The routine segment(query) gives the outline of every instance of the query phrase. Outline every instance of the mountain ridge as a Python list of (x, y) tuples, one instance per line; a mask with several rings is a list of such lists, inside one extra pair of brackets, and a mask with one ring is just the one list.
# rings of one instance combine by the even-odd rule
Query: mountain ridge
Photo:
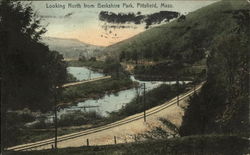
[(102, 46), (93, 45), (86, 43), (74, 38), (66, 38), (48, 37), (43, 37), (41, 42), (42, 42), (48, 46), (50, 50), (58, 51), (61, 55), (62, 54), (65, 59), (80, 59), (78, 58), (82, 56), (89, 57), (98, 56), (101, 52), (104, 47)]
[(201, 52), (206, 52), (210, 47), (215, 39), (220, 35), (226, 33), (230, 33), (231, 30), (236, 24), (232, 17), (232, 14), (225, 12), (229, 10), (234, 10), (248, 8), (249, 4), (244, 0), (237, 1), (229, 0), (222, 0), (209, 5), (192, 12), (185, 16), (185, 19), (181, 20), (177, 19), (169, 23), (154, 27), (150, 29), (140, 33), (130, 38), (109, 46), (104, 49), (104, 52), (111, 56), (115, 56), (119, 58), (120, 53), (124, 52), (128, 55), (132, 56), (135, 52), (139, 53), (137, 57), (149, 58), (149, 59), (156, 55), (159, 59), (173, 56), (176, 53), (181, 53), (184, 57), (188, 55), (190, 56), (194, 50), (194, 48), (201, 49), (205, 50)]

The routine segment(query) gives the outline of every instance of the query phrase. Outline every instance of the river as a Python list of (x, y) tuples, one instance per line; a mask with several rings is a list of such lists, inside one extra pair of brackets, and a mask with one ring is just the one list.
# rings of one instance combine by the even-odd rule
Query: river
[(71, 74), (75, 77), (76, 77), (76, 79), (80, 81), (82, 80), (86, 80), (94, 78), (102, 77), (105, 76), (101, 73), (96, 72), (88, 69), (89, 68), (83, 67), (68, 67), (67, 70), (67, 72)]
[[(76, 104), (78, 105), (68, 107), (60, 110), (58, 113), (59, 119), (61, 115), (66, 113), (73, 112), (76, 110), (87, 111), (85, 112), (94, 111), (103, 116), (107, 116), (111, 112), (117, 111), (127, 104), (127, 103), (131, 102), (133, 98), (135, 98), (139, 91), (139, 94), (142, 94), (143, 89), (142, 88), (137, 90), (134, 88), (124, 90), (114, 94), (107, 94), (103, 97), (99, 99), (90, 99), (83, 102), (80, 102)], [(94, 72), (85, 67), (68, 67), (68, 72), (74, 76), (79, 80), (87, 80), (91, 78), (92, 78), (100, 77), (105, 76), (101, 73)], [(159, 86), (164, 83), (169, 84), (173, 84), (176, 82), (174, 81), (170, 82), (154, 81), (141, 81), (134, 78), (134, 76), (130, 76), (131, 80), (138, 82), (141, 86), (144, 82), (145, 83), (146, 91), (148, 91), (158, 87)], [(88, 75), (91, 73), (91, 76)]]

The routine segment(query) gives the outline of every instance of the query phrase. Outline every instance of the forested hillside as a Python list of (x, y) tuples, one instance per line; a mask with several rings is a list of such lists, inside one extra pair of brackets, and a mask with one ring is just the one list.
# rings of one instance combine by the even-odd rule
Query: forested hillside
[[(249, 31), (250, 27), (250, 4), (244, 0), (237, 1), (223, 0), (188, 14), (185, 18), (180, 18), (168, 24), (155, 27), (129, 39), (108, 47), (105, 51), (109, 54), (115, 54), (122, 61), (133, 61), (136, 63), (142, 59), (155, 62), (161, 62), (160, 64), (145, 66), (138, 65), (135, 69), (135, 73), (146, 75), (157, 75), (166, 71), (165, 76), (176, 75), (172, 72), (180, 71), (186, 66), (191, 66), (204, 60), (202, 65), (206, 65), (206, 83), (199, 94), (197, 94), (190, 99), (190, 104), (185, 113), (184, 120), (181, 130), (181, 136), (196, 134), (219, 133), (247, 133), (249, 122), (249, 72), (249, 67), (250, 35)], [(180, 77), (186, 74), (179, 74)]]
[(249, 130), (249, 77), (250, 73), (249, 69), (250, 43), (250, 10), (242, 9), (240, 10), (231, 10), (227, 12), (235, 18), (237, 24), (232, 30), (230, 34), (220, 36), (216, 41), (207, 60), (208, 71), (207, 72), (207, 81), (200, 93), (193, 96), (190, 100), (190, 104), (185, 113), (183, 120), (183, 124), (181, 128), (181, 135), (186, 136), (186, 135), (201, 134), (220, 133), (226, 134), (231, 133), (248, 136)]
[(144, 59), (155, 60), (168, 60), (177, 59), (182, 60), (186, 63), (193, 63), (203, 58), (208, 51), (211, 50), (212, 46), (216, 41), (216, 37), (223, 35), (230, 34), (232, 30), (236, 25), (235, 21), (231, 14), (227, 12), (229, 11), (249, 8), (249, 4), (245, 1), (235, 1), (225, 0), (210, 5), (190, 13), (184, 17), (176, 19), (175, 21), (159, 26), (152, 28), (133, 37), (119, 43), (110, 46), (105, 49), (106, 53), (111, 55), (115, 55), (123, 61), (128, 60)]

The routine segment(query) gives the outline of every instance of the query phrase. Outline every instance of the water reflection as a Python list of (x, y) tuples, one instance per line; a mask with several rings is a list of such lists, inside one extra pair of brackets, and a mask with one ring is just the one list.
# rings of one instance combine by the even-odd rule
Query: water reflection
[[(90, 99), (83, 102), (80, 102), (75, 106), (68, 107), (59, 111), (59, 116), (66, 113), (70, 111), (71, 112), (75, 110), (88, 111), (86, 112), (95, 111), (103, 116), (108, 116), (108, 113), (115, 111), (117, 111), (127, 104), (127, 103), (131, 102), (133, 98), (135, 98), (138, 93), (141, 94), (143, 90), (141, 89), (136, 90), (135, 88), (131, 88), (131, 89), (121, 91), (117, 93), (113, 94), (107, 94), (103, 97), (99, 99)], [(148, 91), (158, 87), (163, 83), (168, 84), (175, 84), (175, 81), (170, 81), (166, 82), (160, 81), (141, 81), (134, 78), (134, 76), (130, 76), (131, 80), (138, 82), (140, 85), (144, 83), (145, 83), (146, 91)], [(79, 79), (85, 78), (88, 76), (86, 76), (90, 71), (90, 70), (84, 67), (69, 67), (68, 70), (69, 72)], [(104, 76), (100, 73), (95, 72), (96, 77), (100, 76)]]
[(68, 73), (72, 74), (73, 76), (77, 78), (77, 80), (86, 80), (96, 78), (105, 76), (104, 75), (104, 74), (93, 71), (88, 69), (89, 68), (83, 67), (68, 67), (67, 69)]

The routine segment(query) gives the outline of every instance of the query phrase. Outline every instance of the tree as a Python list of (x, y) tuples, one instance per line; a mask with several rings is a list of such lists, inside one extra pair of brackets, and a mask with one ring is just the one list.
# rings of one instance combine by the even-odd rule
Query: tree
[(248, 118), (249, 110), (249, 105), (248, 101), (249, 89), (245, 87), (249, 87), (249, 68), (247, 68), (249, 59), (249, 52), (250, 48), (249, 44), (246, 44), (246, 35), (245, 37), (240, 34), (233, 34), (219, 37), (216, 42), (208, 59), (208, 72), (207, 83), (203, 87), (200, 93), (194, 96), (190, 99), (189, 106), (185, 112), (185, 116), (183, 118), (183, 123), (180, 130), (182, 136), (196, 134), (221, 133), (243, 133), (248, 131), (249, 122)]
[(96, 61), (96, 57), (92, 57), (88, 60), (91, 61), (95, 62)]
[(120, 62), (124, 61), (122, 60), (126, 58), (126, 54), (125, 51), (122, 51), (119, 56)]
[(85, 62), (87, 60), (85, 56), (84, 55), (80, 55), (78, 60), (82, 62)]
[(51, 93), (56, 86), (63, 84), (66, 78), (66, 66), (64, 62), (62, 62), (63, 57), (53, 50), (53, 52), (49, 51), (48, 47), (39, 42), (41, 35), (47, 31), (39, 25), (40, 21), (32, 9), (30, 5), (23, 6), (20, 2), (12, 2), (4, 1), (1, 5), (1, 30), (7, 32), (7, 44), (3, 44), (5, 50), (1, 51), (1, 62), (3, 67), (1, 68), (2, 76), (6, 83), (6, 87), (11, 95), (8, 101), (10, 101), (9, 108), (14, 109), (28, 107), (35, 110), (40, 110), (44, 111), (48, 110), (44, 104), (46, 103), (50, 104)]
[[(6, 116), (8, 110), (12, 110), (28, 108), (32, 110), (45, 112), (51, 110), (54, 105), (54, 94), (58, 94), (60, 91), (57, 87), (63, 84), (66, 79), (66, 64), (62, 61), (63, 57), (55, 51), (51, 52), (47, 46), (39, 42), (42, 34), (46, 32), (46, 29), (40, 25), (40, 20), (30, 5), (31, 4), (24, 5), (20, 2), (4, 1), (0, 3), (0, 26), (1, 38), (0, 42), (1, 54), (1, 88), (5, 91), (1, 91), (1, 123), (6, 124)], [(10, 144), (10, 140), (5, 137), (3, 143), (2, 147)], [(5, 126), (8, 132), (20, 129), (17, 128), (10, 130)], [(8, 136), (8, 134), (4, 130), (1, 135)]]
[(197, 134), (218, 133), (237, 133), (244, 134), (249, 132), (249, 76), (250, 72), (249, 69), (250, 43), (249, 45), (250, 37), (250, 11), (242, 9), (240, 10), (229, 11), (226, 13), (231, 13), (236, 22), (236, 27), (232, 29), (231, 34), (218, 37), (207, 60), (207, 69), (208, 67), (207, 81), (199, 94), (194, 96), (190, 99), (189, 106), (185, 112), (180, 132), (182, 136)]

